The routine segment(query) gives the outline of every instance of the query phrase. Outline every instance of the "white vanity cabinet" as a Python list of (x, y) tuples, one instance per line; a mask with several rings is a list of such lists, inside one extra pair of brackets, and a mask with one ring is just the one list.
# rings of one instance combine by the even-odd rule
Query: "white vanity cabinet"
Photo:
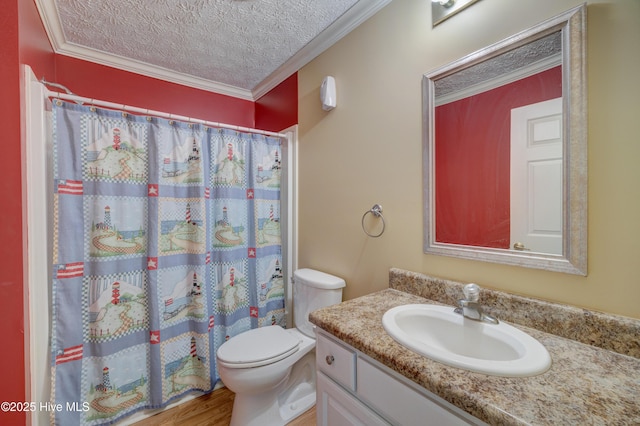
[(420, 425), (486, 425), (484, 423), (388, 368), (320, 329), (316, 329), (317, 340), (316, 353), (317, 381), (317, 426), (354, 425), (399, 425), (403, 426)]

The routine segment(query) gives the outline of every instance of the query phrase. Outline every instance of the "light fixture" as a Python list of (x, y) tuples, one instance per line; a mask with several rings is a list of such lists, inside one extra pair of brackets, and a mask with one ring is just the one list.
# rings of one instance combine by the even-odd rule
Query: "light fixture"
[(440, 3), (438, 4), (445, 8), (449, 8), (453, 6), (455, 4), (456, 0), (432, 0), (433, 3)]
[(431, 0), (432, 18), (432, 23), (433, 27), (472, 4), (479, 0)]

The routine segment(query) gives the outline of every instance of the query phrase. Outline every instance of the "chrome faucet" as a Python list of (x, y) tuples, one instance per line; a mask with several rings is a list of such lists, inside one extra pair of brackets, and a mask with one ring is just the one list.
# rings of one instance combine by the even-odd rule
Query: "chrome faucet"
[(479, 299), (480, 287), (472, 282), (463, 288), (465, 298), (458, 301), (459, 306), (453, 311), (467, 318), (478, 321), (491, 323), (492, 324), (498, 324), (499, 322), (497, 319), (485, 313), (478, 301)]

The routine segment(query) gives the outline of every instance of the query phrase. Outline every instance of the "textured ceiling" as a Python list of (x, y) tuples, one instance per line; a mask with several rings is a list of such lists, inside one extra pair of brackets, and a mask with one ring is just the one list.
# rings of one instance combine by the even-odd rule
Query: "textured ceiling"
[(221, 93), (252, 99), (277, 84), (376, 12), (392, 0), (106, 0), (35, 0), (54, 48), (57, 52)]

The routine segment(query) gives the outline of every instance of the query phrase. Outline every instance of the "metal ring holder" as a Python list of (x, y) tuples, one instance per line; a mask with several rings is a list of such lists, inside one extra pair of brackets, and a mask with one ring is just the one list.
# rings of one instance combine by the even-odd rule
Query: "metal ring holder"
[[(361, 220), (361, 224), (364, 232), (369, 236), (375, 238), (380, 237), (383, 233), (385, 229), (386, 225), (384, 218), (382, 214), (382, 206), (378, 204), (374, 204), (372, 208), (364, 213)], [(365, 217), (370, 213), (382, 220), (382, 229), (379, 233), (374, 235), (366, 231), (364, 223)]]

